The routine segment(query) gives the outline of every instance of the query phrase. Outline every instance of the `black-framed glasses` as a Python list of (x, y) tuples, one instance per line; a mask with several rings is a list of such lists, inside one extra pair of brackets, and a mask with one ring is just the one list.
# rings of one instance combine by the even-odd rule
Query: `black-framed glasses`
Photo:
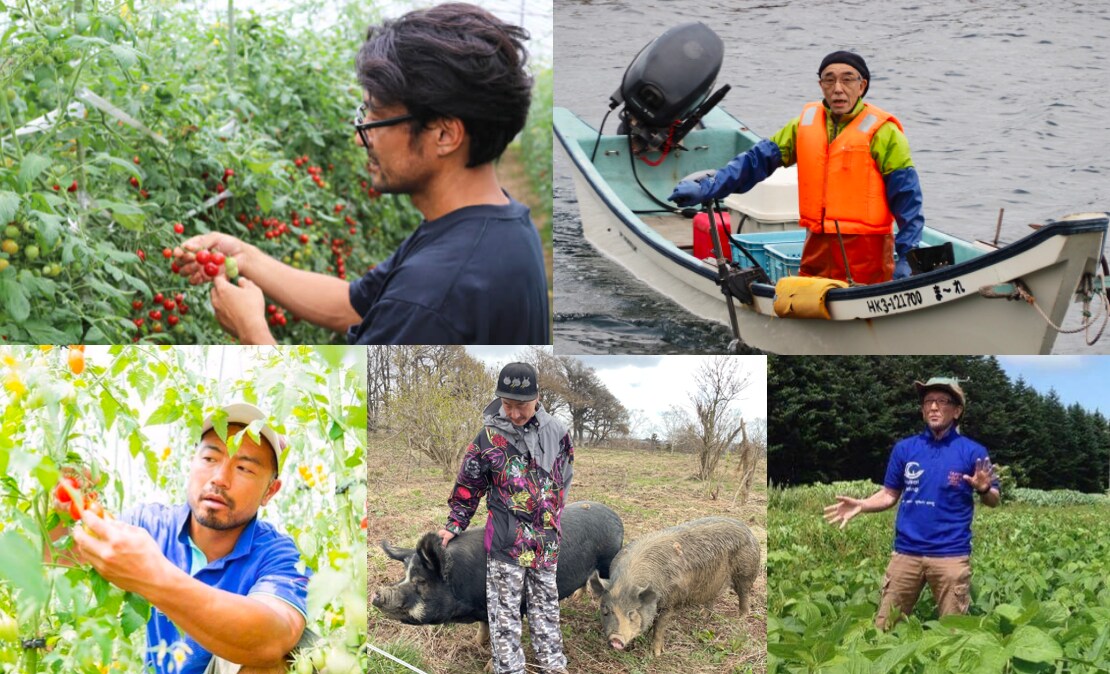
[(944, 408), (955, 405), (955, 401), (949, 398), (931, 398), (922, 400), (922, 406), (925, 408), (929, 408), (935, 405), (936, 407)]
[(361, 104), (357, 108), (352, 122), (356, 130), (362, 138), (364, 145), (370, 145), (365, 132), (372, 129), (391, 126), (408, 121), (417, 119), (414, 115), (410, 113), (385, 119), (368, 122), (364, 121), (367, 110), (366, 104)]

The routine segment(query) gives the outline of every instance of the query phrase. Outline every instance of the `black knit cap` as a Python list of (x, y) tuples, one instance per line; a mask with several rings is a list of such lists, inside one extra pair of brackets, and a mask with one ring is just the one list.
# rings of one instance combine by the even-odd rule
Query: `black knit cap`
[(538, 398), (538, 385), (536, 371), (532, 365), (525, 363), (517, 362), (506, 365), (501, 371), (498, 377), (495, 395), (500, 398), (505, 398), (520, 401), (530, 401)]
[(868, 82), (862, 93), (861, 97), (865, 96), (869, 88), (871, 76), (866, 64), (863, 58), (857, 54), (847, 51), (836, 51), (827, 55), (822, 61), (818, 71), (819, 78), (829, 64), (840, 63), (848, 65), (856, 69), (862, 78)]

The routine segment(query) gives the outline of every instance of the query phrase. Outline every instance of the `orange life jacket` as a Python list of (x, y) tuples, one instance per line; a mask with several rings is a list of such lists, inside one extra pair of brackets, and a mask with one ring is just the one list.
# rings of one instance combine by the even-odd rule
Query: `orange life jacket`
[(796, 151), (798, 170), (800, 225), (818, 233), (835, 233), (838, 221), (841, 234), (890, 234), (894, 219), (886, 202), (885, 185), (881, 173), (870, 153), (871, 138), (888, 119), (902, 129), (902, 124), (892, 115), (867, 102), (854, 119), (829, 144), (826, 123), (826, 112), (823, 102), (809, 102), (803, 109), (797, 132)]

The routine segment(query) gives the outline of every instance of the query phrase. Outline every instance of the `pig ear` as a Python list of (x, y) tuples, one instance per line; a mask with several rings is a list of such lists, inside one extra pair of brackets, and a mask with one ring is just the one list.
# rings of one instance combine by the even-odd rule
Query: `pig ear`
[(440, 557), (442, 545), (439, 537), (434, 534), (428, 533), (421, 540), (416, 551), (420, 563), (435, 575), (441, 575), (441, 559)]
[(600, 578), (599, 572), (595, 570), (588, 580), (588, 586), (592, 595), (599, 598), (605, 594), (609, 586), (609, 582)]
[(400, 561), (405, 561), (415, 553), (415, 549), (401, 548), (395, 548), (389, 545), (388, 541), (383, 539), (380, 543), (381, 546), (386, 555), (395, 560)]
[(642, 603), (646, 605), (653, 605), (657, 603), (658, 599), (658, 594), (652, 589), (648, 587), (644, 587), (642, 588), (638, 588), (638, 596)]

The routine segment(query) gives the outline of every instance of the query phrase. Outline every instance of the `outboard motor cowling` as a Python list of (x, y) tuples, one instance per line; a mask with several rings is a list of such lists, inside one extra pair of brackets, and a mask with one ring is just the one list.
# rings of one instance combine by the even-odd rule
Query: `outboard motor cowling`
[[(623, 133), (632, 132), (639, 152), (659, 150), (669, 140), (676, 144), (709, 109), (722, 97), (727, 88), (713, 96), (712, 105), (706, 106), (723, 61), (724, 44), (717, 34), (701, 22), (692, 22), (669, 29), (642, 49), (626, 71), (619, 89), (610, 98), (610, 108), (625, 104), (621, 114)], [(674, 133), (681, 124), (680, 134)]]

